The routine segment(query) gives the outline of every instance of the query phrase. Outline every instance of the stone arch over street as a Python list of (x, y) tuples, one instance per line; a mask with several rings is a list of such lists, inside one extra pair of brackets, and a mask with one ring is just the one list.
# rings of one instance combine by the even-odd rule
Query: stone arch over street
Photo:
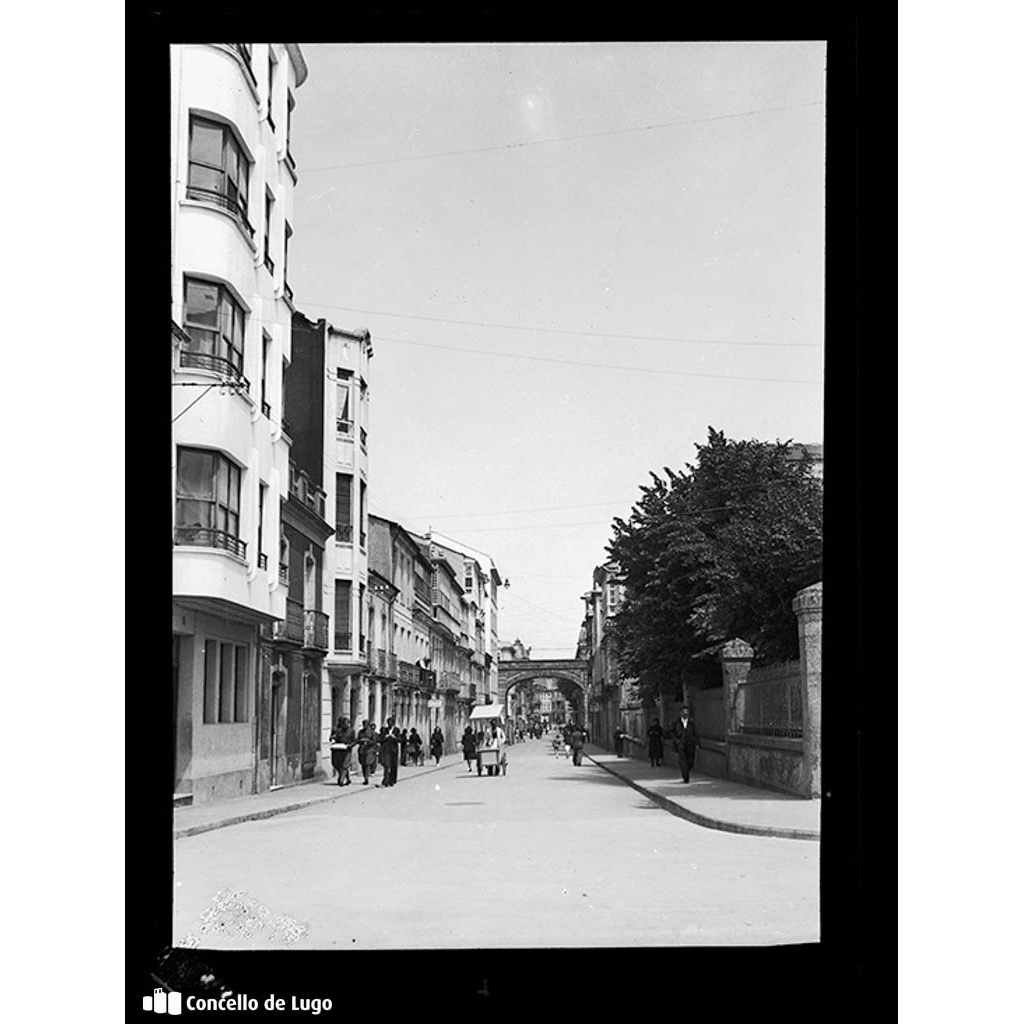
[(544, 678), (564, 681), (576, 686), (582, 694), (582, 713), (585, 724), (589, 719), (589, 676), (586, 662), (573, 659), (562, 659), (536, 660), (522, 659), (499, 662), (499, 682), (498, 695), (501, 705), (507, 710), (509, 693), (516, 686), (534, 679)]

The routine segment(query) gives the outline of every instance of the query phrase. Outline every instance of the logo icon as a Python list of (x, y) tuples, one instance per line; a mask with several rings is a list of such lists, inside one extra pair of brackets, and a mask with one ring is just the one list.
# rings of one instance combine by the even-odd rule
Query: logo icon
[(152, 996), (143, 996), (143, 1010), (158, 1013), (167, 1013), (173, 1015), (180, 1015), (182, 1011), (182, 1000), (181, 993), (175, 992), (166, 993), (161, 989), (155, 988)]

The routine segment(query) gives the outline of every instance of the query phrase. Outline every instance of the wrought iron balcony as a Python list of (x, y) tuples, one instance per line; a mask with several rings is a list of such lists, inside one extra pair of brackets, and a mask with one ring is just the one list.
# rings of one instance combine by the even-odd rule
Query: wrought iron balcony
[(176, 527), (174, 536), (176, 545), (216, 548), (226, 550), (244, 559), (247, 547), (246, 543), (222, 530), (200, 527)]
[(407, 686), (416, 687), (419, 685), (418, 667), (408, 662), (398, 661), (398, 676), (400, 683)]
[(258, 556), (258, 568), (265, 571), (268, 567), (268, 556), (264, 553), (259, 553)]
[(270, 637), (272, 641), (299, 645), (303, 645), (304, 635), (303, 608), (301, 602), (288, 598), (286, 602), (286, 616), (283, 621), (279, 620), (272, 624)]
[(325, 510), (326, 492), (311, 480), (306, 472), (295, 467), (294, 463), (290, 463), (290, 492), (298, 501), (311, 509), (322, 518)]
[(365, 450), (367, 446), (367, 432), (364, 428), (360, 428), (360, 441), (361, 447)]
[(263, 415), (269, 419), (271, 415), (271, 408), (270, 403), (265, 400), (261, 401), (261, 410)]
[(328, 617), (326, 613), (315, 610), (305, 610), (304, 615), (303, 642), (304, 648), (326, 652), (328, 648)]
[(179, 365), (183, 368), (195, 368), (211, 371), (240, 384), (247, 393), (250, 389), (250, 383), (237, 366), (225, 357), (219, 356), (204, 352), (195, 351), (182, 347), (179, 358)]
[(265, 251), (264, 256), (264, 264), (272, 277), (275, 272), (275, 264), (268, 251)]
[(394, 679), (398, 679), (398, 674), (397, 659), (395, 655), (382, 649), (376, 649), (374, 663), (377, 674)]
[(281, 423), (281, 427), (284, 434), (290, 437), (292, 436), (291, 426), (282, 414)]
[(279, 563), (279, 580), (283, 585), (288, 585), (289, 581), (289, 568), (287, 563)]
[(240, 227), (244, 229), (251, 239), (255, 237), (255, 228), (248, 222), (247, 211), (240, 200), (236, 196), (230, 195), (215, 189), (209, 189), (189, 184), (186, 189), (186, 198), (193, 200), (214, 205), (231, 213)]
[(421, 690), (432, 691), (436, 690), (437, 686), (437, 674), (435, 670), (430, 670), (423, 668), (419, 668), (418, 673), (418, 685)]
[(353, 433), (354, 425), (351, 420), (344, 419), (340, 417), (336, 419), (336, 431), (338, 435), (349, 436)]

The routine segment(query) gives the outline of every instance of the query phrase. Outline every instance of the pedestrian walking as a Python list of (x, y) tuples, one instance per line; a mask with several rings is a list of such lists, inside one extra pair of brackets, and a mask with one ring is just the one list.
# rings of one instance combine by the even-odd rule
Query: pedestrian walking
[(379, 741), (374, 724), (365, 719), (357, 737), (359, 745), (358, 750), (358, 757), (363, 775), (363, 785), (367, 785), (371, 775), (375, 773), (379, 746)]
[(614, 749), (616, 756), (621, 758), (623, 754), (624, 741), (625, 733), (621, 726), (616, 728), (613, 739)]
[(413, 765), (415, 766), (423, 764), (423, 742), (422, 738), (418, 733), (415, 727), (412, 727), (409, 732), (408, 741), (408, 753)]
[(346, 786), (351, 784), (350, 771), (352, 752), (356, 742), (356, 737), (355, 733), (346, 717), (340, 717), (330, 737), (332, 766), (337, 773), (337, 785)]
[(670, 734), (673, 740), (673, 746), (677, 753), (683, 782), (688, 784), (695, 760), (696, 751), (700, 746), (700, 740), (696, 727), (690, 714), (690, 709), (688, 705), (684, 705), (680, 716), (673, 724)]
[(401, 742), (401, 734), (396, 725), (394, 717), (389, 717), (381, 734), (381, 758), (384, 774), (382, 785), (386, 787), (394, 786), (397, 781)]
[(472, 772), (476, 757), (477, 742), (475, 736), (471, 727), (467, 725), (462, 738), (462, 748), (468, 771)]
[(435, 764), (439, 764), (441, 758), (443, 753), (444, 743), (444, 739), (443, 734), (439, 726), (436, 726), (431, 736), (430, 745), (430, 754), (435, 760)]
[(572, 753), (573, 764), (579, 766), (582, 762), (582, 753), (585, 742), (585, 733), (581, 726), (575, 725), (570, 733), (569, 742)]
[(400, 751), (400, 765), (405, 766), (407, 762), (408, 732), (406, 728), (401, 729), (399, 749)]
[(652, 766), (660, 766), (663, 758), (664, 748), (663, 741), (664, 731), (659, 721), (655, 721), (650, 727), (647, 732), (648, 740), (648, 756)]
[(501, 752), (506, 742), (506, 734), (495, 719), (491, 724), (490, 732), (486, 734), (486, 738), (484, 742), (485, 748), (489, 750), (493, 749), (499, 751), (495, 764), (487, 766), (487, 773), (492, 776), (497, 774), (502, 758)]

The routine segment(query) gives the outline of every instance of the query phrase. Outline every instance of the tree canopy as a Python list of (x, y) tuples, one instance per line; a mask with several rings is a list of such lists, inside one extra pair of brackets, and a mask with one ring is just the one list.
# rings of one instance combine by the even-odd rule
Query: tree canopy
[(810, 473), (810, 463), (792, 458), (791, 442), (734, 441), (710, 427), (707, 445), (699, 445), (696, 463), (677, 473), (666, 467), (662, 477), (654, 472), (627, 520), (613, 519), (613, 536), (606, 549), (625, 587), (625, 600), (608, 630), (622, 671), (639, 679), (641, 694), (673, 691), (682, 678), (712, 680), (718, 670), (708, 656), (723, 642), (736, 636), (752, 644), (759, 662), (787, 660), (798, 657), (797, 627), (791, 603), (798, 591), (822, 578), (822, 484)]

